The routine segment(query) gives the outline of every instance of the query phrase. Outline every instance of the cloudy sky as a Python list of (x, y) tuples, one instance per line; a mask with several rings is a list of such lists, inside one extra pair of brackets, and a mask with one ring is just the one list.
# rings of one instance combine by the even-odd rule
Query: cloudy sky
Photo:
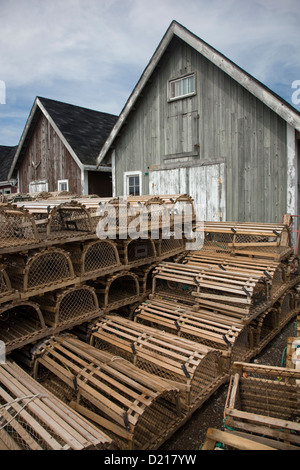
[(297, 90), (300, 86), (300, 0), (60, 0), (0, 0), (0, 145), (17, 145), (36, 96), (42, 96), (89, 108), (114, 114), (119, 114), (168, 27), (174, 19), (239, 65), (282, 97), (300, 111), (300, 105), (294, 100), (300, 96)]

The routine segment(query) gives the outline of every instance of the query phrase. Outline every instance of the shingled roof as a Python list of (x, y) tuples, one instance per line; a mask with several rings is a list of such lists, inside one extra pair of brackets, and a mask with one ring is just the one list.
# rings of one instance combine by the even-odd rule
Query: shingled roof
[(85, 165), (95, 165), (98, 154), (110, 132), (117, 120), (118, 116), (81, 107), (41, 97), (37, 97), (53, 120), (80, 160)]
[(21, 138), (9, 175), (10, 177), (17, 168), (19, 162), (24, 154), (39, 117), (43, 113), (55, 129), (77, 163), (82, 168), (86, 166), (95, 166), (97, 158), (102, 147), (118, 118), (118, 116), (50, 99), (42, 97), (36, 97), (34, 104), (32, 108)]
[(3, 182), (7, 182), (8, 180), (8, 176), (11, 165), (17, 148), (17, 146), (2, 146), (1, 144), (0, 149), (0, 183)]

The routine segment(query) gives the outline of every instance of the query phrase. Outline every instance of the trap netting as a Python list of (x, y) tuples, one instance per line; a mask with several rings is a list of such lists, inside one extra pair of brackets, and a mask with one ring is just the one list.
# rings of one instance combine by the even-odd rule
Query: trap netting
[(55, 327), (67, 326), (70, 327), (74, 324), (92, 319), (101, 314), (96, 294), (93, 288), (89, 286), (84, 285), (79, 287), (70, 287), (64, 290), (59, 290), (47, 293), (37, 299), (38, 301), (46, 323), (48, 325)]
[(126, 270), (111, 275), (100, 277), (91, 282), (96, 291), (100, 307), (109, 310), (118, 308), (139, 301), (140, 297), (140, 289), (138, 276), (134, 273)]
[(92, 227), (90, 215), (87, 209), (80, 203), (74, 200), (70, 202), (66, 202), (52, 208), (50, 211), (44, 227), (44, 231), (47, 238), (63, 238), (76, 237), (80, 235), (86, 235), (92, 232)]
[(25, 209), (16, 207), (16, 205), (8, 204), (0, 207), (0, 252), (4, 253), (10, 249), (16, 247), (23, 247), (26, 245), (30, 245), (38, 243), (38, 236), (34, 219), (32, 215)]
[(109, 273), (121, 267), (118, 250), (115, 242), (111, 240), (98, 240), (96, 241), (79, 243), (75, 244), (68, 244), (68, 247), (76, 275), (84, 279), (88, 279)]
[(13, 287), (23, 293), (34, 291), (35, 294), (51, 289), (59, 288), (61, 284), (65, 285), (73, 280), (75, 276), (72, 263), (69, 254), (64, 250), (57, 248), (49, 248), (47, 249), (31, 251), (8, 256), (6, 260), (8, 273), (12, 280)]

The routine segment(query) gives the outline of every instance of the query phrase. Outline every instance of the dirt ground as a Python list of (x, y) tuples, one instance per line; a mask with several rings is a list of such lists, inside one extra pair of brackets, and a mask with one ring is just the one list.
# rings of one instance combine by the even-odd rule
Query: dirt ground
[[(165, 451), (199, 450), (204, 441), (207, 428), (212, 427), (223, 430), (223, 421), (224, 407), (226, 402), (228, 391), (228, 384), (225, 383), (195, 412), (187, 423), (181, 428), (165, 443), (159, 448)], [(280, 367), (285, 365), (285, 349), (287, 345), (287, 338), (294, 335), (296, 318), (289, 323), (283, 329), (265, 348), (260, 354), (251, 360), (251, 362)]]

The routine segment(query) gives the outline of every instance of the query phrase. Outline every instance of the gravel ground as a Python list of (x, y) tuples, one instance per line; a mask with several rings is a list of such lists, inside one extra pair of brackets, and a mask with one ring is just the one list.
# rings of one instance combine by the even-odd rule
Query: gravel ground
[[(223, 427), (223, 419), (224, 407), (226, 402), (229, 384), (225, 383), (195, 412), (187, 423), (181, 428), (165, 443), (159, 449), (167, 451), (182, 450), (199, 450), (204, 441), (207, 428), (214, 427), (221, 430)], [(285, 365), (285, 357), (284, 353), (287, 345), (287, 337), (294, 336), (295, 326), (295, 318), (289, 323), (283, 329), (265, 348), (262, 352), (251, 361), (256, 363), (280, 367)]]

